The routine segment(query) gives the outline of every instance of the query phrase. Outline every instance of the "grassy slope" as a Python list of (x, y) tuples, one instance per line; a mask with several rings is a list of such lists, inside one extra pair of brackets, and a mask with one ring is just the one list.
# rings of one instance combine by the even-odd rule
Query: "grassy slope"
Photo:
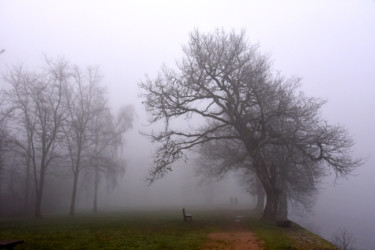
[(332, 245), (307, 231), (297, 225), (287, 229), (275, 227), (273, 223), (260, 222), (252, 213), (241, 211), (225, 211), (221, 210), (209, 211), (190, 211), (193, 215), (193, 223), (183, 223), (181, 211), (149, 211), (112, 213), (95, 215), (79, 215), (75, 217), (53, 217), (40, 220), (32, 219), (12, 219), (0, 220), (0, 239), (21, 239), (26, 241), (15, 249), (200, 249), (206, 240), (208, 233), (216, 231), (223, 231), (238, 230), (238, 224), (233, 225), (233, 218), (239, 214), (244, 215), (246, 219), (241, 222), (240, 230), (253, 230), (259, 238), (266, 249), (335, 249)]
[(291, 228), (282, 228), (275, 226), (275, 223), (271, 222), (267, 222), (256, 220), (254, 220), (250, 223), (253, 223), (252, 229), (256, 234), (259, 239), (263, 240), (264, 244), (263, 243), (264, 249), (288, 249), (293, 250), (318, 249), (325, 250), (332, 249), (337, 249), (333, 244), (312, 233), (309, 231), (294, 223), (293, 222)]

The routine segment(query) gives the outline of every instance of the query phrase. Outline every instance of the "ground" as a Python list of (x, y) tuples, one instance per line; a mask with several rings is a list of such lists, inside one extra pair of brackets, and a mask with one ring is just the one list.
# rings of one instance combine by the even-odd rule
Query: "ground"
[(228, 210), (224, 209), (198, 210), (200, 209), (189, 208), (188, 212), (193, 214), (193, 222), (184, 222), (181, 209), (174, 209), (157, 211), (152, 210), (108, 212), (93, 214), (88, 213), (78, 214), (73, 218), (65, 215), (57, 216), (46, 216), (42, 219), (26, 218), (0, 218), (0, 240), (18, 239), (25, 241), (14, 249), (115, 249), (154, 250), (158, 249), (169, 250), (179, 249), (190, 250), (204, 249), (209, 250), (263, 249), (267, 250), (278, 249), (302, 250), (309, 249), (335, 249), (332, 244), (293, 223), (291, 228), (281, 228), (276, 226), (275, 222), (260, 220), (259, 215), (249, 210), (243, 209)]
[(224, 231), (216, 232), (208, 234), (208, 241), (204, 244), (203, 249), (206, 250), (256, 250), (263, 249), (261, 241), (255, 236), (254, 232), (250, 231), (243, 225), (244, 221), (243, 222), (244, 216), (239, 214), (234, 217), (229, 228), (227, 228), (231, 231)]
[(263, 249), (258, 242), (258, 241), (253, 232), (245, 231), (237, 231), (235, 232), (222, 232), (210, 233), (208, 236), (209, 240), (205, 244), (203, 248), (205, 250), (218, 250), (222, 249), (235, 250), (256, 250)]

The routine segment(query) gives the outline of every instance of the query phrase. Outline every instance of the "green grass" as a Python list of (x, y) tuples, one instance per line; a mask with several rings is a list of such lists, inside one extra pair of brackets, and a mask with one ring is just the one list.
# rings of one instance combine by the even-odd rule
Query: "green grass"
[(21, 239), (26, 242), (22, 244), (16, 249), (180, 249), (198, 249), (205, 239), (206, 232), (204, 228), (200, 228), (197, 223), (186, 224), (182, 222), (182, 215), (178, 215), (171, 212), (157, 212), (129, 212), (109, 214), (102, 214), (95, 216), (83, 215), (79, 215), (75, 217), (64, 217), (44, 218), (40, 220), (33, 219), (21, 220), (9, 220), (1, 221), (0, 226), (0, 239)]
[(292, 223), (291, 227), (288, 228), (276, 226), (274, 222), (255, 219), (251, 216), (247, 224), (251, 225), (250, 227), (255, 233), (259, 240), (263, 241), (263, 245), (264, 249), (269, 250), (277, 249), (300, 250), (312, 249), (325, 250), (337, 250), (337, 248), (331, 243), (314, 234), (295, 223)]
[(283, 228), (277, 227), (274, 222), (261, 221), (259, 220), (252, 219), (249, 222), (253, 231), (254, 231), (257, 237), (265, 243), (263, 245), (264, 249), (296, 249), (294, 245), (292, 240), (284, 233), (285, 229)]
[(290, 236), (303, 232), (304, 237), (308, 238), (309, 233), (296, 225), (291, 229), (284, 229), (276, 227), (273, 223), (267, 223), (260, 221), (250, 211), (228, 211), (224, 210), (206, 211), (188, 211), (193, 213), (193, 223), (183, 223), (182, 214), (179, 210), (169, 211), (132, 211), (112, 213), (101, 213), (96, 215), (80, 214), (74, 217), (62, 216), (39, 219), (0, 219), (0, 239), (20, 239), (25, 241), (14, 249), (147, 249), (200, 249), (204, 244), (210, 232), (237, 230), (233, 223), (234, 215), (243, 214), (246, 219), (241, 224), (241, 230), (253, 230), (263, 243), (265, 249), (304, 249), (298, 247), (298, 240)]

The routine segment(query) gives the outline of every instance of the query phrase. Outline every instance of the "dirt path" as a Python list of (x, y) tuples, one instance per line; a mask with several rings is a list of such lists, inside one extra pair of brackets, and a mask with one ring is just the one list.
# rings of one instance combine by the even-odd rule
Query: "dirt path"
[(242, 225), (243, 216), (239, 215), (235, 217), (231, 226), (230, 225), (231, 230), (229, 231), (215, 232), (208, 235), (208, 240), (203, 247), (204, 250), (259, 250), (263, 249), (262, 244), (256, 237), (254, 233), (250, 231), (245, 229)]
[(259, 250), (264, 248), (260, 247), (254, 234), (254, 233), (246, 231), (236, 231), (234, 232), (220, 232), (212, 233), (208, 235), (209, 239), (206, 243), (203, 248), (205, 250), (230, 250)]

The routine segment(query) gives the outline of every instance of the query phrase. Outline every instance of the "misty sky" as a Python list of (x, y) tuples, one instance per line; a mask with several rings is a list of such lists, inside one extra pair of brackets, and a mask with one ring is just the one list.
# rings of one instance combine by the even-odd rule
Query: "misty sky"
[[(146, 139), (138, 135), (138, 130), (145, 130), (146, 117), (138, 97), (139, 91), (136, 83), (147, 74), (153, 77), (164, 63), (171, 66), (182, 56), (181, 46), (187, 42), (189, 32), (195, 29), (211, 32), (216, 28), (239, 31), (244, 28), (249, 40), (260, 45), (263, 52), (270, 54), (276, 70), (287, 76), (295, 75), (302, 78), (303, 90), (307, 95), (328, 100), (321, 114), (333, 124), (342, 124), (356, 140), (353, 154), (358, 157), (366, 157), (366, 163), (347, 180), (338, 180), (334, 185), (334, 177), (329, 177), (322, 185), (322, 190), (311, 217), (317, 230), (327, 235), (338, 227), (347, 227), (356, 234), (363, 247), (375, 245), (371, 236), (375, 235), (375, 165), (375, 110), (375, 4), (375, 0), (335, 0), (223, 1), (55, 1), (0, 0), (0, 49), (7, 50), (0, 57), (0, 71), (4, 72), (7, 66), (22, 62), (29, 67), (36, 67), (42, 64), (44, 55), (55, 58), (61, 56), (70, 62), (80, 66), (99, 65), (104, 83), (108, 87), (111, 107), (117, 108), (121, 105), (132, 104), (136, 107), (138, 117), (134, 131), (127, 139), (127, 150), (130, 154), (128, 174), (138, 172), (133, 166), (143, 169), (139, 178), (144, 174), (151, 159), (146, 160), (139, 152), (150, 155), (151, 148)], [(365, 231), (366, 239), (358, 233)], [(333, 222), (326, 225), (327, 220)]]

